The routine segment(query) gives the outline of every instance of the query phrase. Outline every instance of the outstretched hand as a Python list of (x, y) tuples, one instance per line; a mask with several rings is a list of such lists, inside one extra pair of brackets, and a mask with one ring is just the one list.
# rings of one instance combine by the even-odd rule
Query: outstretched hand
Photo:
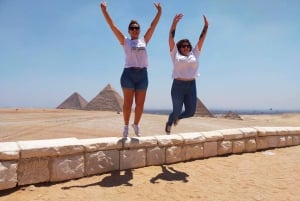
[(108, 4), (104, 1), (105, 2), (101, 2), (100, 5), (101, 9), (106, 9), (107, 5)]
[(159, 13), (162, 9), (160, 3), (154, 3), (155, 6), (158, 12), (159, 10)]
[(208, 27), (208, 23), (207, 19), (205, 15), (203, 15), (204, 21), (204, 26), (207, 27)]
[(173, 19), (173, 23), (177, 24), (181, 19), (182, 19), (183, 15), (181, 12), (180, 14), (176, 14), (174, 18)]

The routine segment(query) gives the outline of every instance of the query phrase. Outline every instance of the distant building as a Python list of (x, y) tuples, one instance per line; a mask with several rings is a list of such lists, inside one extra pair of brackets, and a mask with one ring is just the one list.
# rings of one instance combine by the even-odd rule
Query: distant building
[(70, 96), (57, 107), (57, 109), (80, 109), (84, 108), (87, 104), (88, 103), (81, 95), (76, 92), (75, 92)]

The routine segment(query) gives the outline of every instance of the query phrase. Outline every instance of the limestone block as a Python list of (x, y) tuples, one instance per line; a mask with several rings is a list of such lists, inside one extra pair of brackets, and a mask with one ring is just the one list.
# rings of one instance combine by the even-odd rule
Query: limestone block
[(19, 148), (17, 143), (15, 142), (0, 142), (0, 161), (13, 160), (18, 160), (19, 158), (19, 154), (20, 148)]
[(18, 144), (20, 148), (21, 158), (45, 157), (55, 157), (59, 156), (76, 154), (81, 153), (84, 151), (84, 147), (80, 144), (79, 140), (75, 138), (61, 138), (59, 139), (40, 140), (30, 141), (19, 141)]
[(85, 154), (86, 163), (85, 164), (85, 175), (90, 175), (99, 174), (111, 171), (118, 170), (119, 168), (119, 151), (115, 150), (106, 150), (108, 151), (103, 150), (105, 151), (100, 151), (88, 153)]
[(50, 180), (51, 182), (62, 181), (83, 177), (84, 175), (84, 158), (82, 154), (80, 155), (75, 155), (65, 156), (54, 158), (53, 159), (51, 166), (51, 176)]
[(204, 145), (204, 158), (206, 158), (218, 155), (217, 147), (218, 145), (217, 146), (217, 141), (213, 141), (209, 142), (205, 142)]
[(0, 161), (0, 190), (3, 190), (12, 188), (16, 187), (17, 183), (17, 162), (15, 161)]
[(206, 138), (204, 137), (202, 133), (198, 132), (192, 132), (190, 133), (186, 133), (178, 134), (182, 137), (184, 144), (196, 144), (205, 142)]
[(256, 142), (256, 140), (254, 139), (245, 139), (245, 152), (256, 152), (257, 147)]
[(293, 140), (292, 136), (286, 136), (286, 146), (292, 146), (293, 144)]
[(283, 136), (289, 135), (289, 131), (288, 128), (284, 127), (275, 127), (277, 131), (277, 134)]
[(159, 147), (158, 146), (156, 147), (147, 148), (147, 158), (146, 165), (149, 166), (154, 165), (158, 165), (165, 164), (165, 159), (166, 161), (165, 154), (165, 148)]
[(174, 163), (178, 162), (183, 161), (184, 155), (183, 150), (182, 152), (182, 147), (180, 146), (170, 146), (172, 147), (167, 147), (166, 150), (166, 163)]
[(218, 149), (217, 147), (218, 155), (222, 155), (231, 154), (232, 152), (232, 142), (230, 141), (219, 141), (218, 144)]
[(219, 141), (224, 139), (223, 136), (220, 131), (216, 130), (217, 131), (210, 131), (202, 132), (202, 135), (206, 138), (206, 142), (215, 141)]
[(248, 127), (244, 128), (240, 128), (240, 129), (244, 135), (244, 138), (253, 138), (257, 137), (258, 131), (257, 133), (257, 129)]
[(27, 159), (23, 159), (19, 160), (18, 169), (18, 184), (21, 185), (34, 184), (36, 183), (49, 182), (50, 178), (49, 162), (49, 158), (31, 158)]
[(204, 157), (204, 148), (203, 143), (198, 143), (200, 144), (190, 144), (183, 146), (183, 150), (182, 152), (184, 153), (183, 160), (186, 161), (195, 159), (199, 159)]
[(258, 132), (257, 136), (261, 137), (266, 136), (276, 136), (277, 134), (277, 132), (276, 127), (254, 127), (257, 131)]
[(162, 147), (169, 146), (178, 145), (182, 145), (183, 143), (183, 139), (180, 135), (174, 134), (170, 134), (172, 135), (161, 135), (155, 136), (158, 142), (158, 145)]
[(243, 153), (245, 150), (245, 144), (244, 140), (236, 140), (232, 142), (233, 146), (232, 152), (235, 154)]
[(242, 139), (244, 136), (243, 132), (239, 129), (224, 129), (222, 130), (218, 130), (222, 135), (224, 140), (229, 141), (227, 140)]
[(256, 140), (257, 150), (260, 150), (269, 148), (267, 137), (257, 137)]
[(271, 148), (275, 148), (279, 146), (279, 140), (280, 136), (269, 136), (267, 137), (268, 143), (268, 147)]
[(102, 138), (97, 138), (83, 139), (79, 139), (79, 143), (84, 146), (86, 152), (94, 152), (102, 150), (118, 150), (122, 148), (123, 144), (123, 138), (115, 137), (106, 137)]
[(135, 168), (144, 167), (146, 166), (146, 149), (141, 148), (139, 149), (121, 150), (120, 153), (120, 170), (131, 169)]
[(300, 134), (299, 136), (296, 135), (292, 136), (293, 141), (292, 139), (293, 142), (293, 145), (299, 145), (300, 143)]
[(157, 138), (153, 136), (151, 138), (151, 136), (149, 137), (136, 137), (126, 138), (128, 139), (124, 141), (124, 148), (142, 148), (153, 147), (157, 146), (158, 142), (157, 143)]
[(286, 127), (286, 128), (288, 131), (289, 135), (300, 135), (300, 127)]
[(285, 147), (286, 146), (286, 142), (287, 136), (279, 136), (278, 148), (279, 147)]

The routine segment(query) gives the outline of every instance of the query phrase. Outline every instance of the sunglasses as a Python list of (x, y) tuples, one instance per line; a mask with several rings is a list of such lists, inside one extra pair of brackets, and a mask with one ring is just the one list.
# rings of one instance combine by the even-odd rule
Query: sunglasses
[(139, 27), (129, 27), (129, 30), (139, 30), (141, 28)]
[(181, 45), (181, 48), (190, 48), (190, 45)]

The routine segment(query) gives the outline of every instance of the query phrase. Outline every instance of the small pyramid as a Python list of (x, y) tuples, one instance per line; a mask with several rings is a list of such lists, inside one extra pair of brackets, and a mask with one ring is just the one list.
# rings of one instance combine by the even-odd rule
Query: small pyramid
[(214, 117), (209, 111), (199, 98), (197, 98), (197, 102), (196, 109), (194, 116), (209, 117)]
[(109, 83), (101, 92), (88, 103), (84, 109), (87, 110), (91, 110), (110, 111), (114, 111), (121, 112), (123, 109), (123, 99)]
[(224, 118), (238, 120), (242, 120), (242, 119), (239, 114), (231, 111), (230, 111), (225, 114), (227, 115), (224, 115)]
[(76, 92), (75, 92), (62, 103), (56, 108), (59, 109), (80, 109), (84, 108), (87, 104), (88, 103), (81, 95)]

